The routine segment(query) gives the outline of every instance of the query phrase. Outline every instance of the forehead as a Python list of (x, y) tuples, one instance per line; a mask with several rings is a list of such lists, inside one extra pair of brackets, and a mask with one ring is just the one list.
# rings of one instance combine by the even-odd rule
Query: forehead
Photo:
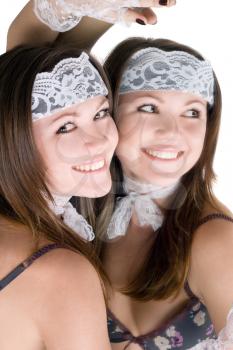
[(165, 103), (173, 101), (175, 101), (178, 103), (185, 104), (198, 103), (204, 106), (207, 106), (207, 103), (201, 96), (187, 92), (180, 91), (176, 90), (153, 90), (151, 91), (138, 91), (126, 93), (119, 96), (119, 104), (127, 102), (131, 102), (135, 101), (136, 102), (140, 100), (153, 99), (160, 103)]
[(42, 117), (33, 122), (33, 129), (44, 128), (46, 128), (50, 126), (55, 125), (54, 122), (55, 123), (63, 118), (70, 116), (75, 117), (84, 117), (89, 115), (93, 116), (102, 106), (106, 105), (105, 109), (106, 108), (108, 108), (109, 102), (108, 104), (108, 100), (109, 99), (104, 96), (95, 96), (97, 97), (90, 98), (85, 101), (81, 103), (74, 104), (60, 109), (56, 111), (52, 114), (48, 116)]

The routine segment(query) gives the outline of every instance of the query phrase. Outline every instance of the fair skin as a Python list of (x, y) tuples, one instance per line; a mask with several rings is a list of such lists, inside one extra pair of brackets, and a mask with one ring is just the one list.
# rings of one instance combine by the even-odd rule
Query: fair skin
[[(80, 255), (65, 249), (57, 249), (41, 257), (5, 288), (1, 291), (0, 306), (1, 310), (0, 317), (1, 336), (0, 341), (0, 348), (6, 350), (16, 349), (21, 350), (41, 350), (100, 349), (109, 350), (110, 346), (107, 338), (105, 306), (100, 282), (96, 272), (87, 260)], [(0, 221), (1, 229), (1, 236), (0, 279), (31, 254), (33, 250), (33, 242), (30, 231), (23, 226), (17, 227), (13, 226), (2, 217)], [(40, 240), (39, 247), (50, 243), (46, 240)]]
[[(61, 33), (53, 31), (46, 25), (39, 20), (33, 12), (34, 0), (30, 0), (13, 21), (8, 29), (7, 42), (7, 51), (20, 44), (26, 44), (37, 45), (57, 40), (60, 43), (65, 43), (67, 42), (72, 43), (77, 47), (90, 50), (95, 43), (111, 26), (112, 25), (103, 21), (88, 17), (83, 17), (82, 19), (76, 27), (67, 32)], [(126, 18), (127, 22), (135, 22), (138, 18), (146, 23), (152, 25), (157, 22), (156, 14), (149, 7), (159, 7), (159, 0), (141, 0), (139, 5), (140, 9), (139, 10), (130, 8), (126, 14)], [(172, 0), (167, 4), (171, 6), (175, 4), (175, 0)]]
[[(113, 293), (109, 303), (110, 308), (135, 336), (147, 333), (152, 330), (158, 328), (164, 322), (168, 320), (174, 315), (182, 309), (189, 299), (183, 289), (176, 298), (157, 302), (153, 301), (144, 303), (140, 303), (133, 300), (118, 292), (117, 287), (123, 286), (132, 274), (137, 273), (138, 269), (154, 239), (154, 233), (148, 228), (144, 228), (138, 227), (136, 218), (133, 216), (126, 236), (114, 243), (109, 244), (105, 252), (104, 261), (106, 270), (113, 284)], [(191, 267), (188, 280), (192, 291), (204, 302), (207, 307), (217, 332), (224, 327), (227, 313), (232, 305), (233, 274), (231, 267), (233, 263), (232, 254), (232, 224), (222, 220), (215, 220), (207, 223), (199, 228), (195, 233), (192, 247), (191, 262)], [(78, 33), (74, 30), (70, 32), (69, 41), (75, 42), (79, 45), (79, 40)], [(123, 350), (127, 343), (121, 343), (117, 344), (112, 344), (112, 349), (117, 350)], [(216, 211), (213, 207), (206, 206), (203, 213), (203, 217), (211, 213)], [(132, 344), (127, 348), (130, 350), (141, 350), (138, 344)], [(223, 207), (223, 211), (227, 212), (230, 216), (232, 215), (228, 209)], [(150, 167), (148, 174), (156, 169)], [(156, 178), (161, 180), (161, 174)], [(169, 176), (167, 176), (166, 181), (170, 181)], [(136, 170), (134, 166), (134, 175)]]
[[(42, 256), (1, 291), (0, 306), (0, 325), (1, 329), (0, 348), (6, 350), (16, 349), (23, 350), (76, 350), (80, 349), (93, 350), (110, 350), (110, 346), (107, 333), (107, 326), (106, 311), (102, 288), (99, 277), (93, 266), (82, 256), (69, 250), (60, 248)], [(57, 111), (51, 115), (33, 122), (33, 132), (36, 144), (46, 169), (46, 182), (52, 194), (96, 197), (105, 195), (110, 190), (111, 180), (109, 165), (118, 140), (117, 130), (109, 111), (109, 102), (105, 96), (96, 96), (80, 104), (76, 104)], [(0, 217), (1, 234), (0, 239), (0, 280), (35, 251), (35, 241), (29, 228)], [(53, 242), (41, 237), (37, 243), (37, 249)]]
[(7, 36), (7, 51), (20, 44), (39, 45), (57, 40), (60, 42), (68, 42), (72, 41), (73, 31), (76, 35), (76, 46), (82, 48), (91, 48), (102, 34), (111, 27), (111, 25), (102, 21), (97, 20), (86, 17), (83, 18), (77, 27), (70, 31), (60, 34), (57, 32), (51, 30), (48, 26), (41, 22), (39, 20), (33, 12), (34, 0), (30, 0), (20, 12), (10, 25)]
[(118, 136), (115, 124), (110, 115), (109, 108), (109, 101), (103, 96), (96, 96), (80, 104), (69, 106), (54, 113), (50, 116), (43, 118), (33, 122), (33, 130), (36, 144), (45, 163), (46, 169), (46, 175), (48, 179), (49, 188), (52, 193), (57, 194), (94, 198), (104, 196), (110, 191), (111, 185), (111, 177), (109, 168), (112, 157), (118, 141)]
[[(200, 97), (176, 91), (154, 91), (152, 92), (135, 92), (120, 96), (118, 114), (116, 119), (119, 132), (119, 143), (116, 151), (123, 167), (124, 173), (140, 182), (167, 185), (179, 180), (198, 160), (202, 151), (205, 136), (207, 115), (206, 108), (206, 102)], [(113, 290), (109, 303), (109, 308), (124, 325), (131, 331), (135, 337), (157, 329), (184, 308), (189, 299), (185, 291), (181, 290), (175, 298), (159, 301), (139, 302), (120, 293), (117, 289), (126, 285), (130, 278), (137, 274), (156, 236), (150, 227), (139, 227), (137, 219), (133, 214), (126, 236), (108, 244), (105, 249), (103, 261), (106, 270), (113, 284)], [(232, 270), (233, 262), (232, 254), (233, 234), (232, 224), (222, 220), (214, 220), (206, 223), (195, 232), (192, 249), (190, 270), (188, 280), (193, 293), (206, 305), (217, 333), (224, 327), (227, 315), (232, 305), (233, 274)], [(112, 345), (113, 350), (123, 350), (127, 342)], [(203, 213), (203, 217), (216, 210), (207, 206)], [(130, 350), (140, 350), (140, 345), (131, 343), (129, 347)], [(163, 206), (166, 198), (156, 203)], [(148, 149), (154, 151), (153, 155), (146, 153)]]
[(146, 93), (144, 92), (133, 92), (120, 96), (117, 120), (117, 124), (120, 136), (120, 141), (116, 150), (116, 153), (121, 162), (125, 174), (141, 182), (152, 183), (163, 186), (169, 185), (174, 183), (194, 165), (198, 159), (202, 150), (206, 128), (206, 107), (207, 103), (201, 98), (194, 95), (171, 91), (167, 92), (159, 91)]

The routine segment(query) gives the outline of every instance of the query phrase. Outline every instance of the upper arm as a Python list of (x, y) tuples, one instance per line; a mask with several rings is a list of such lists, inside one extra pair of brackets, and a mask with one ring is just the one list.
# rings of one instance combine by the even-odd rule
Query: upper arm
[(19, 45), (26, 44), (34, 45), (34, 46), (45, 43), (49, 42), (53, 42), (57, 37), (59, 33), (53, 31), (46, 25), (39, 20), (34, 13), (33, 9), (34, 1), (30, 0), (13, 21), (10, 26), (8, 30), (7, 39), (7, 51)]
[(7, 50), (19, 45), (25, 44), (29, 44), (34, 46), (46, 43), (57, 41), (58, 44), (70, 44), (74, 45), (78, 48), (85, 49), (91, 49), (96, 42), (111, 26), (111, 24), (93, 18), (83, 17), (79, 24), (75, 27), (67, 32), (61, 33), (52, 30), (45, 24), (40, 21), (34, 13), (33, 8), (34, 4), (34, 0), (30, 0), (13, 21), (8, 29), (7, 42)]
[(190, 275), (190, 284), (196, 294), (201, 297), (207, 308), (216, 331), (218, 332), (225, 326), (227, 316), (233, 304), (233, 223), (222, 220), (212, 220), (199, 228), (194, 237), (192, 248)]
[(59, 34), (57, 38), (57, 43), (62, 44), (69, 44), (78, 48), (87, 50), (91, 50), (94, 45), (97, 41), (112, 25), (106, 22), (90, 17), (84, 16), (77, 26), (68, 31)]
[[(48, 274), (48, 285), (44, 293), (43, 304), (43, 310), (40, 317), (40, 330), (46, 349), (51, 350), (109, 350), (110, 348), (107, 331), (107, 324), (106, 311), (104, 299), (100, 281), (96, 272), (90, 263), (83, 257), (73, 252), (65, 251), (56, 252), (61, 255), (51, 263)], [(53, 258), (51, 253), (50, 258)]]

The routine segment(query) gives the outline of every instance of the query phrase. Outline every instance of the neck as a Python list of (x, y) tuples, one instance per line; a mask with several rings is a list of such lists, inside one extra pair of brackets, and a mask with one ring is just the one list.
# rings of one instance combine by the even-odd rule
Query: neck
[[(151, 248), (156, 237), (156, 233), (149, 226), (145, 227), (138, 226), (137, 221), (135, 214), (133, 214), (132, 218), (128, 227), (127, 234), (114, 242), (106, 243), (103, 253), (102, 262), (106, 272), (110, 279), (113, 287), (116, 291), (120, 288), (125, 287), (128, 283), (130, 279), (137, 275), (146, 258), (148, 255)], [(135, 261), (137, 262), (135, 265)]]

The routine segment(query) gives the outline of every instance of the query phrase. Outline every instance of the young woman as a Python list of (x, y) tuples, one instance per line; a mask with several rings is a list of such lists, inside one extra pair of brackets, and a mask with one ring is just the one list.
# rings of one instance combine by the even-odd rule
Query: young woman
[[(112, 52), (105, 63), (105, 68), (109, 74), (114, 92), (115, 104), (115, 118), (119, 133), (119, 141), (116, 151), (117, 156), (113, 179), (116, 194), (114, 199), (112, 195), (106, 198), (106, 204), (100, 203), (105, 209), (96, 230), (98, 237), (103, 237), (106, 243), (101, 245), (101, 256), (105, 269), (112, 283), (112, 292), (109, 302), (109, 334), (113, 349), (188, 349), (196, 346), (195, 349), (224, 349), (226, 339), (233, 346), (232, 317), (231, 310), (233, 303), (232, 291), (233, 287), (232, 256), (233, 219), (230, 211), (221, 204), (213, 194), (212, 185), (215, 175), (212, 167), (220, 122), (221, 104), (221, 95), (219, 86), (211, 66), (200, 54), (188, 47), (169, 40), (133, 38), (120, 43)], [(229, 319), (227, 326), (215, 342), (215, 337), (226, 324), (227, 314)], [(102, 226), (107, 221), (105, 217), (109, 217), (109, 225)]]
[(116, 127), (110, 115), (111, 103), (111, 95), (107, 80), (103, 72), (96, 62), (85, 53), (77, 49), (67, 49), (19, 47), (8, 52), (0, 57), (0, 133), (0, 225), (1, 229), (0, 242), (0, 348), (5, 350), (18, 349), (30, 350), (75, 349), (110, 349), (106, 324), (106, 310), (99, 275), (99, 269), (87, 242), (94, 238), (92, 229), (83, 216), (79, 215), (69, 202), (70, 196), (93, 197), (105, 195), (111, 189), (110, 163), (118, 138)]

